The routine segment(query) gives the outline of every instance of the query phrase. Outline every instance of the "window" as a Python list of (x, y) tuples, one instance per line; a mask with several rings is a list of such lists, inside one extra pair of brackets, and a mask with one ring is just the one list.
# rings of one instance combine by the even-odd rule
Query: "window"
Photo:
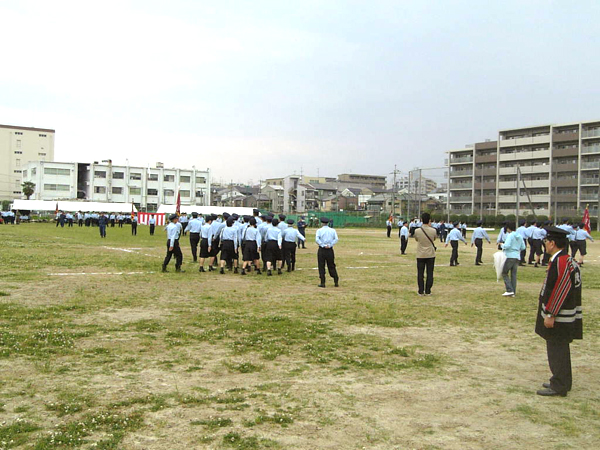
[(23, 173), (23, 178), (26, 178), (27, 176), (27, 170), (25, 170), (21, 173)]
[(158, 207), (158, 204), (154, 203), (147, 203), (147, 208), (146, 206), (147, 211), (156, 211)]
[(191, 177), (189, 176), (180, 176), (180, 182), (185, 183), (189, 183), (191, 181)]
[(163, 192), (163, 194), (165, 197), (170, 196), (174, 196), (174, 191), (169, 189), (165, 189)]
[(163, 181), (164, 180), (166, 182), (173, 182), (175, 179), (174, 175), (164, 175)]
[(204, 177), (196, 177), (196, 183), (205, 184), (206, 182), (206, 178)]
[(155, 196), (158, 195), (158, 190), (156, 189), (148, 189), (147, 192), (148, 196), (149, 195)]
[(19, 173), (19, 174), (23, 172), (20, 170), (14, 170), (14, 173)]
[(94, 189), (94, 193), (102, 194), (106, 193), (106, 187), (102, 186), (95, 186)]
[(23, 133), (21, 132), (15, 132), (15, 135), (23, 135)]
[(47, 135), (45, 134), (39, 134), (39, 137), (47, 137)]
[(122, 194), (123, 192), (123, 188), (121, 187), (112, 187), (112, 194)]
[(44, 174), (47, 175), (70, 175), (70, 169), (52, 168), (44, 168)]
[(180, 193), (181, 197), (184, 197), (189, 198), (190, 196), (190, 191), (188, 190), (181, 190)]
[(141, 188), (139, 187), (130, 187), (129, 190), (130, 195), (141, 195)]
[(36, 175), (37, 171), (36, 167), (35, 169), (34, 167), (31, 171), (31, 175), (34, 176), (32, 175)]
[(151, 181), (158, 181), (158, 174), (148, 174), (148, 180)]
[(20, 167), (21, 165), (21, 160), (19, 159), (15, 159), (15, 163), (16, 167)]
[(44, 157), (48, 154), (45, 153), (38, 153), (38, 156)]
[(17, 148), (21, 148), (22, 146), (22, 142), (21, 140), (17, 140), (16, 142), (16, 146)]
[(133, 172), (134, 173), (130, 173), (130, 180), (141, 180), (141, 173), (137, 173)]
[(113, 172), (113, 178), (116, 179), (124, 179), (124, 172)]
[(94, 178), (106, 178), (106, 171), (94, 171)]
[(202, 197), (204, 196), (204, 192), (200, 190), (201, 191), (196, 191), (196, 197)]
[(70, 189), (69, 185), (57, 184), (44, 184), (44, 188), (45, 190), (54, 191), (69, 191)]
[(22, 154), (22, 151), (14, 151), (14, 154)]

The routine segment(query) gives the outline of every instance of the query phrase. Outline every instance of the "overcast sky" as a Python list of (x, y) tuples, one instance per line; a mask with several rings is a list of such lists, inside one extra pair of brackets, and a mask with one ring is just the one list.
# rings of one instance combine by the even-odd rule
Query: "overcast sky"
[(443, 165), (445, 151), (496, 136), (499, 129), (531, 125), (600, 119), (600, 3), (596, 1), (336, 1), (332, 0), (274, 1), (54, 1), (0, 0), (2, 56), (0, 64), (0, 123), (56, 129), (55, 159), (59, 161), (89, 161), (112, 158), (114, 162), (153, 166), (158, 160), (170, 167), (210, 167), (216, 180), (245, 182), (295, 173), (328, 176), (349, 172), (388, 174), (396, 163), (400, 170)]

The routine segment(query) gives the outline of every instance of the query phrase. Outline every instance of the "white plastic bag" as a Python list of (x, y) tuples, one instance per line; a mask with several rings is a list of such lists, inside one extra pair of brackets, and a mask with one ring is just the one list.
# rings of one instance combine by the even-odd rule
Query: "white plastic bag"
[(493, 255), (494, 259), (494, 267), (496, 271), (497, 279), (497, 283), (502, 277), (502, 272), (507, 258), (506, 257), (505, 253), (502, 251), (498, 251)]

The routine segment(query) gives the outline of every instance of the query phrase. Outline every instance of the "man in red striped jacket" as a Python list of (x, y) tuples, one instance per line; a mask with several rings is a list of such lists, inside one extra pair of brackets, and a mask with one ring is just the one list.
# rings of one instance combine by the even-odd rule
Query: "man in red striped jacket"
[(582, 321), (581, 291), (582, 287), (581, 277), (579, 266), (568, 254), (568, 232), (556, 227), (548, 227), (545, 242), (547, 252), (551, 255), (550, 264), (540, 295), (535, 332), (546, 340), (549, 366), (552, 373), (549, 383), (543, 383), (543, 389), (537, 391), (537, 395), (548, 396), (566, 396), (572, 385), (572, 377), (570, 351), (570, 344), (573, 339), (582, 339), (583, 330)]

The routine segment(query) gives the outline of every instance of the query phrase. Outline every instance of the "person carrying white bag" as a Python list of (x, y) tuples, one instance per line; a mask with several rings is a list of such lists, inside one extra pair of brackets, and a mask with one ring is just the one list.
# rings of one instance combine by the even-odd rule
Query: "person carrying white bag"
[[(514, 297), (516, 293), (517, 279), (517, 271), (520, 263), (521, 251), (526, 248), (523, 239), (520, 234), (516, 233), (516, 223), (511, 221), (506, 224), (506, 229), (507, 235), (504, 243), (502, 247), (502, 252), (505, 257), (505, 260), (502, 266), (501, 274), (505, 284), (506, 290), (502, 295), (506, 297)], [(496, 266), (497, 273), (498, 275), (498, 266)]]

